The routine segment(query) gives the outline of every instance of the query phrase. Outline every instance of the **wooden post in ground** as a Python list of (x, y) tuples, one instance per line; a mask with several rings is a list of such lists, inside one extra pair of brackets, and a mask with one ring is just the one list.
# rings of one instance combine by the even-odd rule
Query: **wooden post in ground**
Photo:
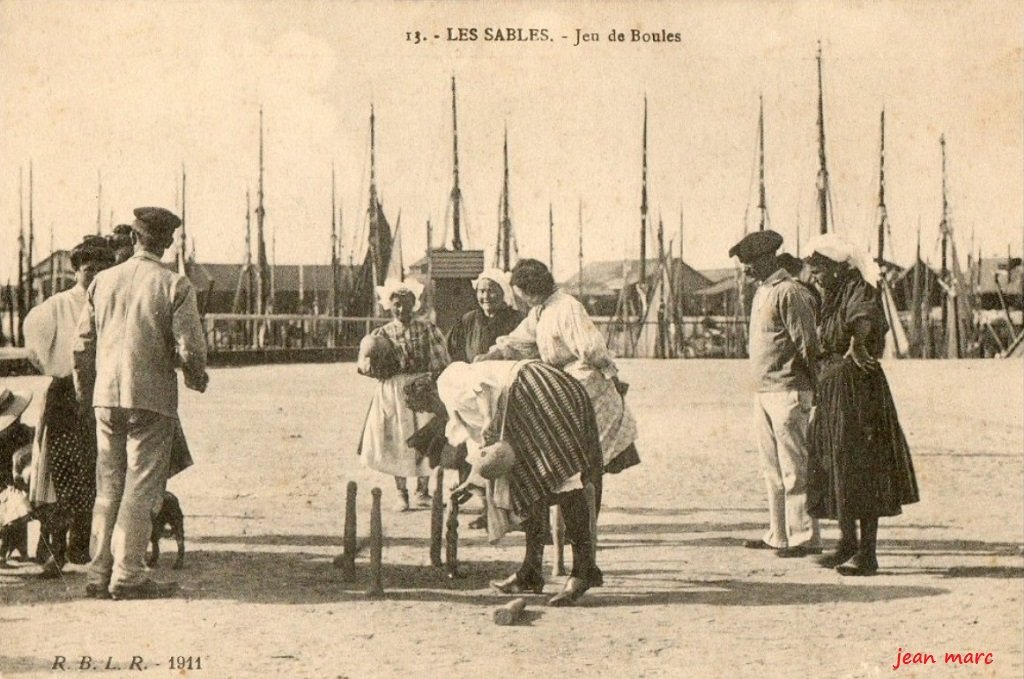
[(438, 567), (442, 566), (441, 550), (444, 526), (444, 469), (439, 466), (436, 472), (436, 480), (432, 499), (430, 528), (431, 532), (430, 551), (430, 561), (432, 566)]
[(356, 508), (357, 486), (356, 481), (349, 481), (347, 485), (346, 504), (344, 522), (343, 553), (335, 561), (335, 565), (343, 569), (342, 576), (343, 580), (350, 581), (355, 579), (355, 560), (357, 549), (357, 525)]
[(564, 556), (565, 534), (565, 524), (562, 515), (561, 508), (556, 504), (549, 509), (550, 529), (552, 538), (554, 557), (554, 561), (552, 569), (552, 575), (557, 577), (566, 575), (566, 570)]
[(376, 487), (371, 490), (372, 497), (369, 535), (370, 539), (370, 584), (366, 592), (367, 597), (381, 597), (384, 593), (382, 581), (382, 558), (383, 538), (381, 514), (381, 489)]
[(458, 525), (459, 505), (454, 495), (449, 498), (449, 511), (446, 524), (445, 563), (446, 574), (449, 579), (462, 577), (458, 570)]

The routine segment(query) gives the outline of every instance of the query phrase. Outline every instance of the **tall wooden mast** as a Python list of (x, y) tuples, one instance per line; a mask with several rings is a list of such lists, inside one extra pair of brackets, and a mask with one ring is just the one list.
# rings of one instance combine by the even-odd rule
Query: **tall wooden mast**
[(884, 265), (885, 230), (888, 224), (887, 209), (885, 199), (885, 112), (883, 108), (880, 118), (880, 160), (878, 209), (879, 211), (879, 218), (877, 238), (877, 262), (880, 268)]
[(461, 236), (462, 197), (459, 182), (458, 130), (457, 123), (456, 84), (454, 75), (451, 79), (452, 103), (453, 138), (453, 187), (451, 193), (451, 201), (453, 225), (453, 235), (452, 246), (454, 250), (461, 251), (463, 247)]
[(764, 117), (763, 96), (759, 96), (759, 119), (758, 128), (759, 150), (758, 170), (759, 176), (759, 201), (758, 205), (759, 213), (759, 231), (765, 230), (768, 220), (764, 166), (765, 137), (764, 132)]
[(24, 206), (23, 171), (19, 166), (19, 224), (18, 247), (18, 265), (17, 300), (16, 304), (17, 308), (18, 326), (16, 335), (14, 335), (12, 326), (12, 333), (17, 339), (16, 346), (24, 346), (24, 337), (23, 326), (26, 313), (25, 274), (25, 249)]
[(509, 178), (508, 145), (507, 124), (504, 132), (503, 153), (504, 165), (502, 189), (499, 207), (499, 229), (494, 258), (494, 265), (507, 272), (511, 267), (511, 231), (512, 227), (510, 215), (509, 198)]
[(331, 187), (331, 233), (330, 237), (331, 259), (331, 283), (332, 287), (331, 304), (331, 316), (339, 316), (340, 300), (340, 268), (338, 244), (339, 238), (337, 222), (336, 193), (336, 178), (334, 165), (332, 162)]
[(639, 268), (639, 274), (638, 285), (643, 289), (646, 284), (646, 240), (648, 217), (647, 165), (647, 99), (645, 94), (644, 103), (642, 145), (642, 181), (641, 204), (640, 208), (641, 214)]
[[(375, 151), (375, 111), (374, 106), (371, 102), (370, 121), (370, 179), (368, 216), (369, 232), (368, 236), (370, 253), (372, 287), (384, 282), (378, 278), (382, 275), (382, 266), (386, 267), (388, 263), (382, 263), (381, 243), (379, 238), (378, 217), (378, 202), (376, 176)], [(371, 287), (369, 293), (374, 299), (370, 308), (376, 309), (376, 298)]]
[(101, 235), (101, 226), (102, 204), (102, 179), (101, 172), (99, 169), (97, 172), (98, 183), (97, 194), (97, 205), (96, 228), (96, 235)]
[(583, 231), (582, 208), (582, 200), (579, 201), (578, 216), (578, 266), (579, 296), (582, 303), (584, 289), (583, 256)]
[(261, 106), (259, 112), (259, 144), (257, 198), (257, 205), (255, 210), (257, 230), (257, 269), (256, 274), (258, 293), (256, 297), (256, 314), (263, 314), (269, 311), (270, 285), (264, 226), (265, 219), (264, 196), (264, 148), (263, 125), (263, 111)]
[(188, 272), (187, 257), (187, 245), (186, 208), (186, 173), (184, 164), (182, 164), (181, 185), (181, 221), (179, 239), (179, 250), (178, 273), (187, 276)]
[(817, 198), (819, 213), (819, 233), (823, 234), (828, 233), (828, 206), (829, 180), (826, 159), (822, 76), (822, 57), (821, 46), (819, 41), (817, 56), (818, 86), (818, 143), (819, 167), (817, 181)]
[(26, 291), (26, 312), (34, 306), (35, 302), (34, 297), (34, 264), (33, 260), (34, 248), (34, 210), (33, 212), (34, 201), (33, 163), (30, 159), (29, 166), (28, 220), (28, 240), (26, 252), (26, 274), (28, 279)]

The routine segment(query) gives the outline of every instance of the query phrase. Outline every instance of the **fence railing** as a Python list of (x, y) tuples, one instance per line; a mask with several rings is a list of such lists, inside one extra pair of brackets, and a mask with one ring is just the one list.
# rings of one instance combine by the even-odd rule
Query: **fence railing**
[(208, 350), (212, 353), (259, 350), (312, 349), (356, 349), (362, 337), (390, 320), (385, 318), (312, 316), (308, 315), (281, 315), (207, 314), (203, 320)]

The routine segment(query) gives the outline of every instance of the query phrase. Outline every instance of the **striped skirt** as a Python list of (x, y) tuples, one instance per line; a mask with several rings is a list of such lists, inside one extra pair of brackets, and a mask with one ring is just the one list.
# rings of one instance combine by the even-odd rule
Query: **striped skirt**
[(577, 380), (560, 370), (540, 362), (531, 362), (522, 366), (509, 390), (504, 426), (504, 437), (516, 452), (516, 460), (509, 475), (512, 509), (523, 516), (531, 505), (554, 494), (568, 479), (579, 473), (586, 479), (599, 472), (602, 465), (601, 445), (594, 410), (587, 392)]

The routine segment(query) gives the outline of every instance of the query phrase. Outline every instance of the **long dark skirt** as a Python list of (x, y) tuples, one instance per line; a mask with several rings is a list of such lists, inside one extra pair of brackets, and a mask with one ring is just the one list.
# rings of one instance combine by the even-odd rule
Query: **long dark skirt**
[(47, 449), (48, 462), (59, 510), (68, 514), (92, 511), (96, 493), (96, 466), (97, 450), (95, 422), (91, 416), (80, 418), (72, 377), (54, 378), (48, 389), (46, 400), (46, 408), (41, 418), (42, 436), (41, 444)]
[(524, 515), (535, 502), (555, 494), (564, 483), (575, 474), (581, 473), (585, 482), (600, 473), (602, 461), (600, 443), (594, 410), (587, 392), (577, 380), (558, 369), (539, 362), (531, 362), (521, 368), (509, 391), (505, 425), (505, 438), (516, 452), (516, 459), (509, 476), (513, 510)]
[(809, 430), (808, 511), (816, 518), (865, 518), (900, 515), (901, 506), (919, 501), (918, 488), (909, 449), (898, 420), (896, 410), (886, 378), (881, 368), (875, 371), (860, 370), (849, 358), (830, 362), (820, 377), (817, 396), (817, 407)]

